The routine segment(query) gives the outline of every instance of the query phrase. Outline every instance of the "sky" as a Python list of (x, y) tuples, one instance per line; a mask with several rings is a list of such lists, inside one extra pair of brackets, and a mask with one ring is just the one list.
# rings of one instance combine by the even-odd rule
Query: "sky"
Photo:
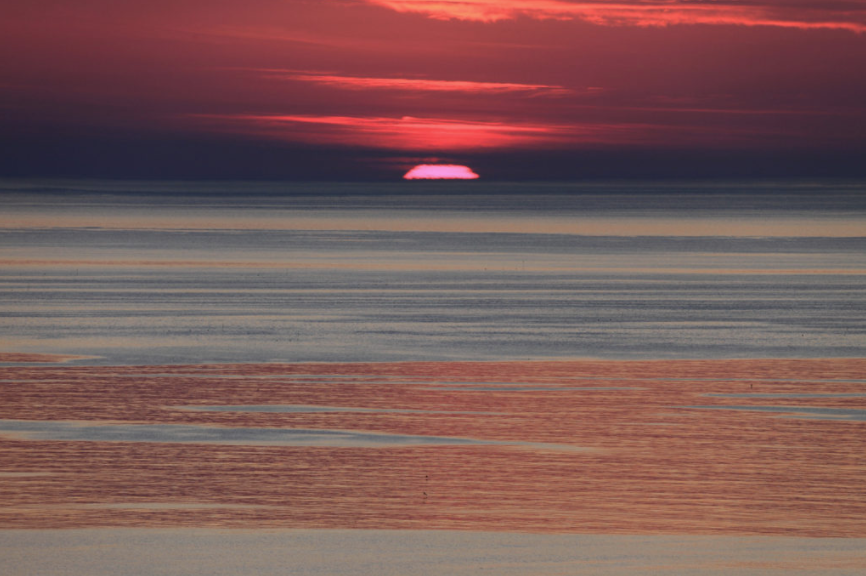
[(396, 180), (418, 163), (468, 165), (483, 180), (567, 180), (625, 178), (843, 178), (866, 177), (866, 0), (365, 0), (5, 0), (0, 7), (0, 177), (50, 177), (184, 179)]

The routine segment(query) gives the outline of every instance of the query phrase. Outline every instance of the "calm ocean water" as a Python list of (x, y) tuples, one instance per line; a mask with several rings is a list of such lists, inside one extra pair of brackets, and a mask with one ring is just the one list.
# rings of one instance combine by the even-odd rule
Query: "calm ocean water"
[[(617, 185), (461, 184), (326, 185), (6, 181), (0, 185), (0, 567), (4, 574), (407, 574), (668, 574), (855, 575), (866, 571), (864, 462), (866, 314), (866, 184)], [(85, 355), (72, 362), (15, 353)]]
[(866, 187), (863, 183), (734, 185), (640, 184), (600, 185), (420, 183), (381, 185), (208, 183), (6, 182), (0, 186), (0, 308), (3, 351), (99, 355), (95, 363), (122, 364), (258, 361), (515, 360), (551, 358), (639, 358), (862, 357), (866, 347)]

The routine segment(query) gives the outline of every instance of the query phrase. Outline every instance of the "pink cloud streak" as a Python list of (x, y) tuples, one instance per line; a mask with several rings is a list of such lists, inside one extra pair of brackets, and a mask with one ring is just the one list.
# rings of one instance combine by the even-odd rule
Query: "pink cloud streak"
[(579, 148), (586, 145), (601, 146), (634, 145), (680, 146), (711, 143), (715, 146), (754, 142), (757, 136), (760, 140), (791, 136), (779, 131), (758, 128), (714, 126), (710, 132), (701, 124), (670, 125), (632, 122), (589, 122), (567, 123), (480, 121), (442, 118), (306, 115), (193, 115), (187, 116), (202, 129), (315, 145), (344, 146), (440, 154), (444, 153), (512, 149), (558, 149)]
[(454, 151), (514, 148), (545, 148), (570, 143), (609, 143), (629, 141), (637, 137), (642, 127), (633, 125), (517, 123), (469, 121), (452, 119), (404, 117), (400, 118), (374, 117), (280, 115), (195, 115), (194, 119), (210, 124), (213, 129), (315, 144), (360, 146), (393, 150)]
[(866, 7), (849, 2), (841, 8), (827, 8), (819, 2), (805, 2), (793, 0), (766, 0), (743, 3), (711, 1), (657, 0), (628, 0), (617, 2), (584, 0), (580, 1), (560, 0), (366, 0), (366, 2), (386, 7), (399, 12), (424, 14), (432, 18), (447, 20), (453, 19), (488, 22), (527, 17), (536, 19), (581, 20), (599, 25), (656, 27), (690, 24), (784, 27), (802, 29), (833, 29), (866, 32)]
[(275, 71), (265, 71), (267, 76), (318, 84), (341, 89), (358, 90), (375, 89), (436, 92), (499, 93), (532, 92), (542, 95), (565, 95), (573, 92), (560, 86), (535, 84), (465, 81), (436, 80), (401, 78), (363, 77), (285, 71), (273, 70)]

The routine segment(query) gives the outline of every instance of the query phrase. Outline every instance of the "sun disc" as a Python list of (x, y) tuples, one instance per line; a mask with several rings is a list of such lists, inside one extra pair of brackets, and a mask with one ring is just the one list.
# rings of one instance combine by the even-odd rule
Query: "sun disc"
[(480, 176), (465, 165), (441, 164), (421, 164), (416, 166), (404, 175), (404, 179), (410, 180), (419, 179), (478, 179)]

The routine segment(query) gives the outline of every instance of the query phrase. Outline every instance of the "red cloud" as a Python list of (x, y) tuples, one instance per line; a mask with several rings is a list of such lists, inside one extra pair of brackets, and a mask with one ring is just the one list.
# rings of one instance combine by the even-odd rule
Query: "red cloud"
[(334, 144), (398, 150), (441, 151), (477, 150), (497, 148), (545, 148), (570, 143), (609, 143), (631, 141), (641, 138), (644, 127), (637, 125), (517, 123), (468, 121), (452, 119), (326, 116), (278, 115), (200, 115), (193, 117), (200, 121), (204, 120), (217, 130), (272, 137), (280, 139), (318, 144)]
[(268, 70), (264, 73), (269, 76), (324, 85), (337, 88), (355, 90), (378, 89), (415, 91), (486, 93), (528, 92), (543, 95), (564, 95), (573, 92), (560, 86), (535, 84), (437, 80), (402, 78), (364, 77), (333, 75), (316, 73)]
[(517, 123), (436, 118), (287, 115), (191, 115), (200, 128), (319, 145), (333, 145), (428, 153), (444, 153), (501, 149), (565, 149), (585, 146), (634, 145), (677, 146), (700, 144), (717, 146), (754, 143), (763, 139), (782, 137), (786, 134), (764, 128), (724, 127), (714, 126), (710, 132), (701, 124), (684, 124), (674, 125), (620, 122), (551, 123), (537, 122)]
[(401, 12), (416, 12), (438, 19), (456, 19), (488, 22), (525, 17), (540, 19), (581, 20), (601, 25), (661, 26), (684, 24), (700, 24), (786, 27), (804, 29), (820, 28), (849, 30), (856, 32), (866, 32), (866, 6), (861, 2), (836, 2), (831, 5), (799, 0), (757, 0), (750, 2), (707, 0), (627, 0), (616, 2), (600, 0), (365, 0), (370, 3), (379, 5)]

